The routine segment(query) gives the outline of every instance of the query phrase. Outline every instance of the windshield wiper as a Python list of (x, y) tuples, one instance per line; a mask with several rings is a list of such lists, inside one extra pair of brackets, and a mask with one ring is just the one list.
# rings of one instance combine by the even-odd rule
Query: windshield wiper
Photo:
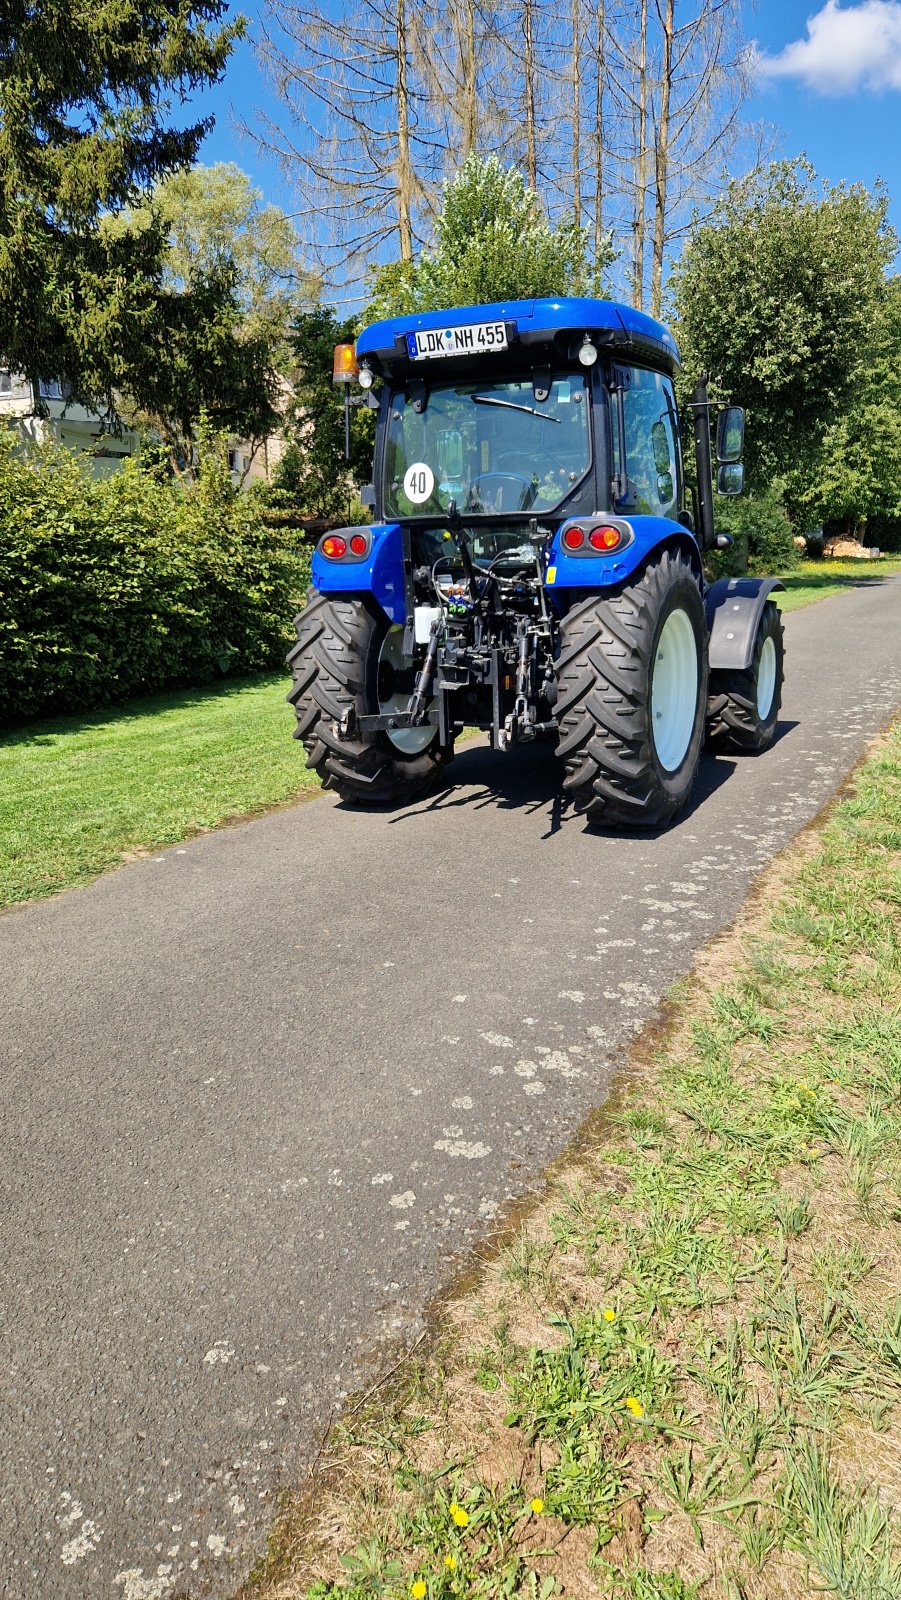
[(560, 424), (561, 419), (551, 414), (543, 412), (531, 406), (514, 402), (500, 398), (475, 394), (471, 396), (472, 402), (502, 407), (515, 410), (536, 416), (540, 419)]

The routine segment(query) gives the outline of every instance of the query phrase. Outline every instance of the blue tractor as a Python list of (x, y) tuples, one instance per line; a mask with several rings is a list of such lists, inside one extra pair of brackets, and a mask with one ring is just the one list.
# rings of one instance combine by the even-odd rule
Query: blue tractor
[[(555, 740), (565, 790), (578, 809), (599, 826), (656, 828), (670, 820), (691, 794), (706, 733), (743, 750), (762, 751), (773, 739), (781, 696), (784, 645), (772, 578), (704, 579), (704, 553), (729, 542), (714, 529), (712, 423), (706, 381), (699, 382), (691, 402), (697, 488), (686, 492), (673, 376), (679, 363), (675, 340), (662, 324), (629, 307), (593, 298), (527, 300), (394, 318), (368, 326), (346, 355), (377, 414), (373, 483), (364, 493), (373, 523), (326, 534), (315, 549), (310, 592), (290, 657), (297, 728), (311, 766), (347, 802), (397, 803), (420, 795), (440, 780), (463, 728), (480, 726), (498, 751), (543, 737)], [(742, 492), (744, 413), (730, 406), (716, 417), (716, 488), (723, 495)]]

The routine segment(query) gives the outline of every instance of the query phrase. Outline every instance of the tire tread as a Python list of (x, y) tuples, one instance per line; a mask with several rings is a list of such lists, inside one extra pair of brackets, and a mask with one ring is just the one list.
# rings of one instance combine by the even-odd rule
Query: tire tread
[[(648, 698), (648, 680), (655, 625), (667, 593), (675, 586), (689, 582), (697, 594), (696, 616), (703, 616), (700, 587), (688, 555), (680, 548), (665, 548), (616, 593), (605, 595), (593, 594), (576, 602), (564, 620), (562, 646), (557, 664), (559, 741), (557, 750), (566, 767), (563, 786), (578, 810), (602, 825), (650, 828), (665, 824), (685, 803), (691, 790), (676, 797), (663, 791), (652, 754)], [(706, 653), (703, 659), (700, 704), (706, 706)]]
[(361, 736), (351, 740), (339, 739), (332, 727), (351, 706), (360, 713), (372, 708), (366, 705), (367, 664), (378, 624), (377, 614), (364, 598), (337, 599), (310, 588), (305, 609), (295, 619), (297, 641), (286, 658), (294, 678), (287, 698), (297, 714), (294, 736), (303, 742), (308, 765), (319, 775), (324, 787), (335, 791), (346, 801), (370, 804), (386, 804), (424, 794), (439, 781), (450, 753), (434, 746), (409, 759), (392, 750), (386, 735)]

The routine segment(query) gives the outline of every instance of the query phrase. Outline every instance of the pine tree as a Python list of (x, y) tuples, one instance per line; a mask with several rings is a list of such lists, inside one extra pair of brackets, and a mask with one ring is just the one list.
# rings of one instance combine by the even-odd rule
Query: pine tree
[(180, 128), (170, 124), (172, 101), (219, 79), (243, 22), (224, 23), (225, 0), (176, 5), (162, 0), (118, 0), (116, 6), (98, 6), (90, 0), (7, 0), (0, 4), (0, 351), (3, 361), (35, 382), (43, 376), (61, 379), (74, 400), (111, 410), (116, 392), (133, 387), (150, 343), (162, 342), (160, 285), (166, 242), (165, 228), (151, 209), (135, 227), (122, 226), (122, 218), (160, 178), (192, 163), (211, 120), (199, 120)]

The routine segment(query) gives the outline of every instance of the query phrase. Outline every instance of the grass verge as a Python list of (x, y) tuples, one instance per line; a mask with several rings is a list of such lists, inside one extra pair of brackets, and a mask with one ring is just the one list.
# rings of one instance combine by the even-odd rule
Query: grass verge
[(204, 689), (159, 695), (91, 714), (39, 721), (0, 738), (0, 907), (72, 886), (139, 853), (293, 797), (318, 785), (315, 775), (305, 769), (302, 747), (292, 739), (293, 713), (285, 701), (288, 681), (278, 673)]
[(620, 1600), (794, 1600), (823, 1591), (851, 1600), (891, 1600), (901, 1594), (901, 1239), (901, 725), (877, 747), (825, 821), (774, 863), (739, 924), (713, 944), (677, 997), (664, 1032), (637, 1052), (612, 1103), (553, 1172), (546, 1192), (471, 1284), (444, 1308), (427, 1354), (417, 1352), (332, 1435), (323, 1467), (306, 1491), (287, 1500), (266, 1567), (244, 1592), (255, 1600), (485, 1597), (616, 1596)]
[(901, 571), (901, 556), (884, 556), (871, 560), (841, 559), (830, 560), (804, 561), (790, 573), (782, 577), (786, 592), (777, 596), (783, 612), (795, 610), (848, 589), (868, 586), (883, 581), (885, 577)]

